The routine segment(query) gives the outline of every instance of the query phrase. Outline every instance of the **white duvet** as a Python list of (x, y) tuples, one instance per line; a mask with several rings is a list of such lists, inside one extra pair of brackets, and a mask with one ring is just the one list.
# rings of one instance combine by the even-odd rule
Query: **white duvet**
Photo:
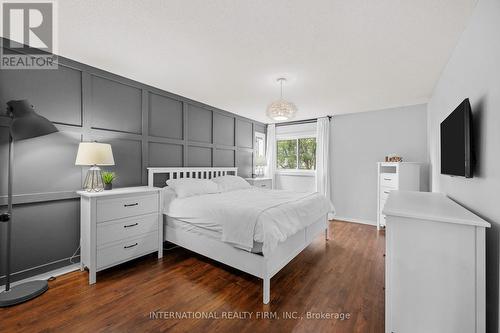
[(169, 200), (165, 204), (164, 213), (174, 218), (195, 224), (194, 225), (221, 232), (221, 240), (249, 251), (253, 246), (254, 241), (263, 243), (263, 255), (266, 256), (276, 248), (279, 242), (282, 242), (295, 233), (313, 223), (326, 214), (333, 211), (333, 207), (330, 201), (324, 196), (317, 193), (303, 193), (279, 190), (269, 190), (252, 187), (252, 188), (213, 194), (200, 195)]

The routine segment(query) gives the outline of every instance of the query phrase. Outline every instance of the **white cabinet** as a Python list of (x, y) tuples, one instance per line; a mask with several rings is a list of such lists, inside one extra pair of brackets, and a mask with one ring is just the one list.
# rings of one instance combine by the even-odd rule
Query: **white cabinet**
[(440, 193), (392, 191), (384, 208), (386, 216), (386, 308), (385, 329), (386, 333), (485, 333), (485, 227), (491, 227), (488, 223)]
[(89, 270), (89, 284), (96, 283), (96, 272), (144, 255), (150, 253), (158, 251), (158, 257), (162, 258), (163, 248), (163, 223), (161, 213), (160, 189), (152, 187), (130, 187), (95, 193), (83, 191), (76, 192), (81, 196), (81, 270), (86, 266)]
[(270, 178), (265, 178), (261, 177), (259, 178), (245, 178), (245, 179), (250, 185), (261, 188), (272, 189), (272, 179)]
[(377, 230), (385, 226), (385, 216), (382, 211), (390, 191), (397, 190), (420, 191), (421, 179), (421, 163), (407, 162), (378, 162), (377, 167), (378, 184), (377, 191)]

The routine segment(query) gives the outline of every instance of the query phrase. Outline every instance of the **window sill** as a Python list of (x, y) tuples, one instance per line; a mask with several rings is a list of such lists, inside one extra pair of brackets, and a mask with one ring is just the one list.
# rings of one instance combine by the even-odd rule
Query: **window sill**
[(278, 170), (277, 172), (276, 170), (276, 175), (283, 176), (290, 176), (309, 177), (315, 177), (316, 173), (316, 171), (298, 170)]

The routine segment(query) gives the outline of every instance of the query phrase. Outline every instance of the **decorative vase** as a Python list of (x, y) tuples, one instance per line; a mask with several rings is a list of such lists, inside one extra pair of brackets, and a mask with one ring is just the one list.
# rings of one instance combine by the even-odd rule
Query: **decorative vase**
[(104, 190), (112, 190), (112, 183), (105, 183), (104, 186)]

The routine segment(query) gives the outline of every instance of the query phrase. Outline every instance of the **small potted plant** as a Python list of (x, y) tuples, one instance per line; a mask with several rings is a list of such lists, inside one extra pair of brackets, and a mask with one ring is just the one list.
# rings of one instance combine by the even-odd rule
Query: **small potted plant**
[(111, 190), (112, 188), (112, 183), (117, 177), (115, 173), (113, 172), (102, 172), (102, 178), (104, 185), (104, 190)]

